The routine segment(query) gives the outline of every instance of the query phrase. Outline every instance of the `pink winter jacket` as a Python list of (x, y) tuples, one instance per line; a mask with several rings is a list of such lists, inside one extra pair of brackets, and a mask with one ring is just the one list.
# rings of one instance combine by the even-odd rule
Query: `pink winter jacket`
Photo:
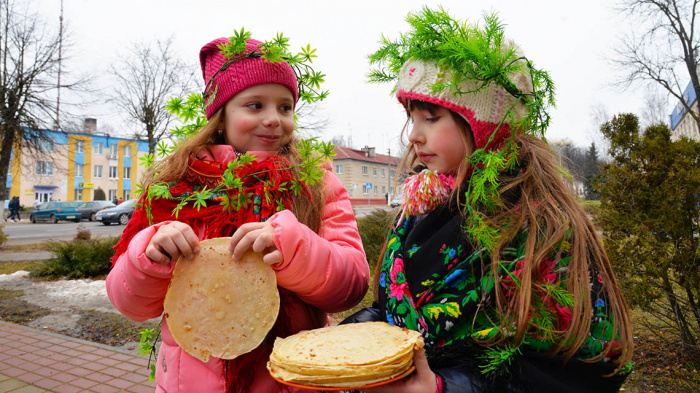
[[(352, 208), (346, 190), (331, 172), (327, 171), (324, 178), (325, 190), (325, 204), (322, 210), (322, 223), (318, 234), (299, 222), (289, 210), (276, 213), (268, 221), (275, 227), (274, 242), (282, 254), (283, 261), (274, 266), (279, 287), (282, 307), (291, 318), (292, 333), (322, 327), (328, 324), (328, 313), (349, 309), (360, 301), (368, 289), (369, 270)], [(120, 256), (106, 280), (107, 291), (111, 301), (120, 312), (137, 322), (162, 316), (163, 304), (176, 260), (167, 265), (153, 262), (144, 253), (147, 245), (160, 226), (168, 222), (162, 222), (146, 228), (134, 236), (125, 253)], [(162, 341), (156, 365), (156, 392), (224, 392), (226, 388), (224, 361), (213, 357), (206, 363), (187, 355), (176, 343), (169, 332), (167, 321), (163, 318), (161, 327)], [(259, 356), (255, 361), (255, 374), (249, 392), (263, 393), (280, 391), (279, 385), (270, 376), (266, 368), (267, 356)], [(214, 157), (203, 157), (223, 162), (231, 161), (234, 156), (229, 146), (216, 146), (212, 151)], [(285, 387), (284, 392), (307, 392), (302, 389)], [(193, 228), (201, 239), (205, 228)], [(271, 346), (273, 340), (267, 340), (263, 345)], [(268, 354), (269, 350), (260, 353)]]

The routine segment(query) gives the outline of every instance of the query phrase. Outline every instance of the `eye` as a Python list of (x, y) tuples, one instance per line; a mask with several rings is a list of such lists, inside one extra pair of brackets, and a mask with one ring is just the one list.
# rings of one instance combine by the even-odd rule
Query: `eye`
[(292, 106), (288, 104), (285, 104), (280, 107), (280, 111), (284, 112), (285, 113), (291, 112), (293, 110)]
[(426, 122), (430, 123), (434, 123), (438, 121), (441, 117), (439, 116), (433, 116), (435, 117), (430, 117), (426, 118)]
[(251, 109), (260, 109), (262, 108), (262, 104), (259, 102), (252, 102), (247, 104), (246, 103), (246, 107), (250, 108)]

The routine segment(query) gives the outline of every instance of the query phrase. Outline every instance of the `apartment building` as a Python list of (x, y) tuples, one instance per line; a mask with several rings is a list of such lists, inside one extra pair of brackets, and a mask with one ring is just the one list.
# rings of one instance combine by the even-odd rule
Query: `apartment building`
[(130, 139), (113, 137), (108, 134), (93, 133), (97, 122), (93, 119), (86, 119), (86, 133), (75, 133), (46, 130), (47, 140), (39, 144), (36, 151), (30, 151), (23, 145), (21, 149), (13, 149), (10, 167), (8, 172), (6, 197), (19, 196), (21, 206), (32, 207), (36, 201), (43, 202), (52, 200), (83, 201), (94, 200), (96, 190), (101, 189), (104, 193), (107, 200), (120, 199), (126, 200), (135, 197), (133, 191), (144, 170), (138, 163), (138, 159), (148, 153), (148, 143)]
[[(689, 115), (683, 104), (679, 102), (674, 109), (670, 117), (670, 121), (672, 133), (671, 138), (673, 140), (677, 140), (682, 136), (683, 136), (700, 141), (700, 131), (697, 123), (693, 117)], [(688, 84), (683, 94), (683, 98), (694, 113), (698, 113), (698, 104), (696, 95), (691, 82)]]
[(336, 155), (333, 160), (333, 171), (347, 190), (353, 205), (380, 204), (387, 204), (393, 197), (397, 185), (396, 170), (399, 158), (381, 154), (377, 154), (374, 147), (367, 147), (357, 150), (336, 145), (335, 150)]

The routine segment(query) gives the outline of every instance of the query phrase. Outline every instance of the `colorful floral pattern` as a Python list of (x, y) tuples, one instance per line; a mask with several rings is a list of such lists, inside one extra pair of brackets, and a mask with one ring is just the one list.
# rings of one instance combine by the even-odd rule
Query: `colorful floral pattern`
[[(410, 216), (398, 223), (389, 236), (380, 274), (380, 303), (385, 310), (386, 319), (391, 324), (419, 331), (424, 337), (429, 356), (437, 348), (448, 347), (458, 342), (490, 337), (498, 332), (500, 321), (491, 308), (492, 300), (493, 280), (482, 274), (482, 259), (489, 267), (490, 257), (484, 248), (474, 248), (461, 233), (460, 220), (443, 206), (424, 216)], [(567, 272), (570, 244), (563, 240), (556, 249), (541, 265), (534, 278), (531, 325), (522, 345), (537, 351), (546, 351), (561, 338), (561, 333), (571, 324), (573, 301), (572, 296), (566, 290), (563, 280)], [(576, 355), (582, 358), (590, 358), (602, 352), (611, 342), (612, 320), (608, 312), (599, 273), (591, 271), (590, 278), (593, 307), (589, 337)], [(528, 233), (524, 228), (502, 252), (501, 260), (505, 261), (501, 275), (503, 289), (506, 296), (517, 288), (524, 268), (523, 261), (525, 240)]]

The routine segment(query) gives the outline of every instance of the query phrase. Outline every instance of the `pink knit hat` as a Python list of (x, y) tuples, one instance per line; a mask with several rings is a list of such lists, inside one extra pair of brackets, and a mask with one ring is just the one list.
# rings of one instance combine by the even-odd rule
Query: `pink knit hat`
[[(527, 116), (528, 110), (525, 104), (520, 101), (495, 82), (480, 88), (482, 82), (476, 81), (465, 81), (460, 86), (460, 91), (469, 93), (460, 94), (449, 88), (438, 92), (433, 91), (432, 86), (437, 83), (448, 83), (452, 77), (451, 71), (442, 68), (434, 61), (410, 59), (404, 63), (399, 72), (396, 90), (396, 96), (403, 104), (405, 99), (424, 101), (439, 105), (458, 113), (467, 121), (471, 128), (474, 138), (476, 150), (487, 147), (486, 151), (498, 149), (506, 138), (512, 134), (512, 124)], [(524, 72), (507, 75), (517, 88), (526, 93), (532, 92), (532, 81), (529, 74)], [(489, 138), (498, 129), (491, 143), (487, 146)], [(507, 115), (509, 108), (513, 116)]]
[[(298, 98), (298, 88), (296, 76), (290, 65), (285, 62), (266, 62), (262, 57), (252, 57), (237, 61), (229, 65), (227, 69), (216, 74), (221, 68), (225, 61), (218, 45), (231, 42), (228, 38), (218, 38), (205, 45), (200, 51), (200, 62), (205, 85), (215, 76), (207, 92), (212, 92), (216, 89), (214, 101), (205, 108), (206, 118), (210, 119), (213, 114), (229, 100), (242, 90), (259, 84), (276, 83), (283, 85), (291, 91), (296, 102)], [(256, 50), (262, 42), (250, 38), (246, 43), (246, 54)]]

